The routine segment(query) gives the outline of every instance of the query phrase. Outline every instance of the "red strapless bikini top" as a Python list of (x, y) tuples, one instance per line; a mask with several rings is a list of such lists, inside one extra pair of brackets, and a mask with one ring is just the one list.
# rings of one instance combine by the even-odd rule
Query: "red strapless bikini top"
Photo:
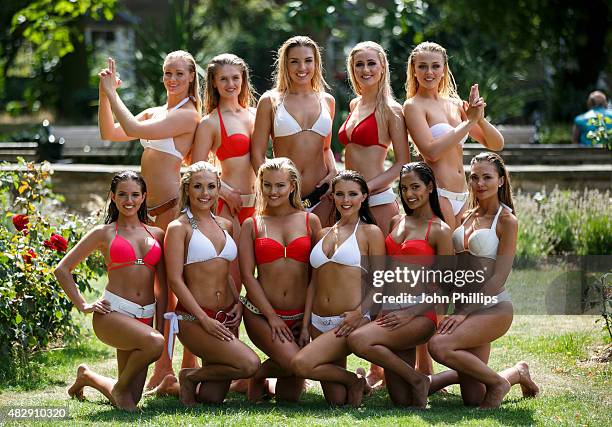
[(429, 220), (426, 235), (424, 240), (419, 239), (407, 240), (401, 243), (398, 243), (392, 238), (391, 233), (385, 238), (385, 243), (387, 254), (393, 257), (412, 256), (418, 256), (418, 258), (411, 260), (418, 264), (429, 265), (433, 264), (433, 258), (436, 254), (434, 248), (430, 245), (428, 240), (432, 222), (435, 216)]
[(290, 258), (299, 262), (308, 263), (311, 249), (311, 241), (308, 214), (306, 214), (306, 221), (307, 235), (298, 237), (291, 241), (285, 246), (272, 238), (264, 237), (257, 237), (258, 233), (257, 221), (253, 216), (253, 220), (256, 238), (254, 242), (254, 249), (256, 261), (258, 265), (272, 262), (281, 258)]
[(118, 224), (116, 223), (115, 236), (110, 246), (109, 251), (111, 262), (107, 267), (108, 271), (133, 265), (143, 265), (151, 269), (155, 269), (155, 265), (160, 261), (162, 254), (162, 250), (160, 245), (156, 238), (151, 233), (144, 224), (141, 224), (145, 230), (153, 239), (154, 243), (143, 258), (137, 258), (132, 244), (126, 239), (118, 235)]
[(249, 153), (250, 149), (250, 137), (244, 134), (236, 133), (229, 136), (227, 134), (219, 107), (217, 107), (217, 110), (221, 128), (221, 143), (216, 152), (217, 158), (222, 161), (228, 158), (239, 157), (243, 156)]
[(378, 128), (376, 118), (374, 112), (357, 124), (354, 128), (351, 135), (351, 140), (349, 140), (346, 130), (346, 126), (351, 116), (352, 112), (351, 112), (341, 127), (338, 134), (340, 143), (345, 146), (351, 143), (366, 147), (369, 146), (379, 146), (387, 149), (387, 146), (379, 143), (378, 134)]

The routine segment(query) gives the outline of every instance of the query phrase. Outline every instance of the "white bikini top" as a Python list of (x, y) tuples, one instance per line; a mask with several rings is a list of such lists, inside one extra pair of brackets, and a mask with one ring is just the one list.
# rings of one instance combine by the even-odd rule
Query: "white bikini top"
[(310, 263), (313, 268), (318, 268), (327, 263), (332, 262), (343, 265), (362, 268), (365, 272), (365, 270), (361, 265), (361, 255), (356, 235), (360, 220), (358, 220), (353, 232), (340, 246), (339, 245), (331, 258), (328, 258), (323, 251), (323, 242), (326, 236), (332, 231), (333, 227), (331, 228), (315, 246), (312, 250), (310, 256)]
[(321, 111), (313, 126), (309, 129), (302, 129), (296, 119), (288, 112), (284, 106), (284, 102), (281, 102), (276, 109), (273, 126), (274, 126), (274, 137), (283, 137), (293, 135), (301, 132), (310, 131), (317, 133), (323, 137), (327, 137), (332, 132), (332, 120), (329, 112), (322, 99), (320, 101)]
[[(140, 142), (144, 149), (149, 148), (175, 156), (182, 160), (184, 155), (176, 149), (173, 138), (164, 138), (166, 139), (155, 140), (151, 140), (141, 139)], [(169, 111), (173, 111), (178, 109), (190, 100), (188, 96), (181, 101)], [(152, 116), (155, 117), (155, 112)]]
[(218, 255), (210, 239), (201, 233), (193, 216), (188, 207), (186, 213), (188, 219), (193, 229), (193, 232), (190, 239), (187, 252), (187, 258), (184, 265), (200, 262), (204, 262), (216, 258), (221, 258), (232, 262), (237, 256), (237, 248), (235, 242), (225, 229), (223, 231), (225, 235), (225, 245)]
[(502, 203), (499, 208), (494, 218), (491, 228), (480, 229), (474, 230), (467, 240), (467, 250), (464, 245), (465, 237), (465, 229), (464, 225), (468, 218), (453, 232), (452, 237), (455, 252), (458, 253), (466, 251), (475, 256), (496, 259), (499, 240), (496, 233), (496, 227), (499, 216), (504, 207), (512, 211), (509, 207)]
[[(455, 129), (453, 126), (447, 123), (443, 122), (435, 124), (434, 125), (430, 127), (431, 135), (432, 133), (433, 138), (437, 138)], [(466, 135), (460, 142), (461, 146), (463, 146), (466, 141), (468, 137), (468, 135)]]

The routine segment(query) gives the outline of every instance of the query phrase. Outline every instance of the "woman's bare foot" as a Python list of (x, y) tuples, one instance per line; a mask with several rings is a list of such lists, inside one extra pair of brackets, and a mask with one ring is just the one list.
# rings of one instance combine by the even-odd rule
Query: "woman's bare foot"
[(172, 374), (168, 374), (156, 388), (149, 390), (144, 393), (145, 396), (152, 396), (154, 395), (158, 397), (171, 396), (179, 396), (180, 392), (180, 387), (178, 383), (178, 379)]
[(348, 388), (347, 393), (347, 404), (351, 406), (356, 408), (360, 406), (363, 398), (365, 388), (367, 383), (365, 378), (357, 377), (356, 381)]
[(504, 378), (500, 377), (501, 381), (497, 384), (490, 386), (487, 385), (486, 389), (486, 393), (484, 399), (479, 408), (484, 409), (489, 409), (496, 408), (500, 407), (502, 401), (506, 394), (510, 391), (511, 387), (510, 383)]
[[(367, 378), (366, 377), (366, 373), (364, 368), (360, 367), (356, 369), (355, 373), (358, 377), (363, 378)], [(373, 390), (368, 383), (366, 379), (366, 384), (364, 388), (363, 395), (367, 396), (371, 395)]]
[(179, 375), (179, 383), (180, 387), (179, 398), (182, 403), (186, 406), (193, 406), (197, 403), (196, 398), (196, 390), (197, 384), (189, 379), (188, 375), (197, 369), (185, 368), (180, 370)]
[(369, 372), (366, 377), (366, 380), (369, 386), (374, 390), (385, 387), (385, 383), (384, 370), (383, 368), (375, 364), (371, 364)]
[(532, 379), (530, 375), (529, 368), (528, 364), (524, 361), (519, 361), (515, 366), (519, 374), (519, 382), (522, 391), (523, 397), (536, 397), (540, 391), (538, 386)]
[(252, 378), (248, 380), (247, 397), (249, 401), (254, 403), (263, 400), (265, 396), (268, 391), (269, 385), (267, 379), (256, 379)]
[(431, 379), (426, 375), (422, 375), (422, 378), (415, 384), (411, 384), (412, 392), (412, 400), (411, 407), (415, 408), (422, 409), (426, 408), (428, 400), (428, 393), (430, 386)]
[(120, 409), (132, 412), (132, 411), (136, 411), (137, 408), (132, 396), (130, 390), (121, 390), (115, 385), (111, 391), (111, 395), (113, 398), (114, 404)]
[(159, 387), (163, 380), (169, 375), (176, 376), (171, 366), (164, 368), (160, 366), (160, 361), (158, 360), (155, 364), (154, 370), (152, 375), (149, 379), (145, 387), (146, 390), (151, 390), (155, 389)]
[(229, 390), (235, 392), (243, 394), (247, 394), (249, 381), (248, 379), (236, 379), (238, 380), (233, 380), (230, 386)]
[(75, 398), (79, 400), (85, 400), (85, 398), (83, 390), (86, 385), (89, 385), (88, 376), (89, 367), (85, 364), (80, 364), (77, 369), (77, 377), (72, 385), (67, 391), (71, 398)]

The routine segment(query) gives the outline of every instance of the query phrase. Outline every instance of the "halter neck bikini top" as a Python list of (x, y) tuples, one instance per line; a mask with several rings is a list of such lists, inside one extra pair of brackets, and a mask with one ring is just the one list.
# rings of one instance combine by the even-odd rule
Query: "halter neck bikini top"
[(302, 263), (307, 263), (311, 248), (311, 241), (309, 223), (309, 215), (306, 213), (306, 224), (307, 234), (296, 238), (290, 242), (285, 246), (279, 242), (271, 238), (265, 237), (257, 237), (258, 230), (256, 217), (253, 217), (253, 222), (255, 234), (254, 247), (255, 258), (258, 265), (272, 262), (282, 258), (289, 258)]
[[(447, 123), (443, 122), (432, 125), (430, 128), (431, 133), (433, 137), (433, 138), (437, 138), (455, 129), (456, 128)], [(461, 146), (463, 146), (468, 138), (467, 134), (460, 142)]]
[[(406, 240), (400, 244), (401, 243), (397, 243), (392, 237), (390, 232), (385, 239), (385, 244), (388, 256), (418, 256), (418, 263), (421, 264), (429, 265), (433, 264), (433, 258), (436, 253), (433, 247), (429, 243), (429, 235), (432, 222), (435, 218), (434, 215), (428, 222), (428, 227), (424, 240), (416, 239)], [(398, 221), (396, 226), (402, 221)]]
[(247, 135), (239, 133), (235, 133), (231, 135), (228, 135), (225, 127), (219, 107), (217, 107), (217, 111), (221, 129), (221, 143), (216, 152), (216, 156), (221, 162), (228, 158), (239, 157), (243, 156), (249, 153), (250, 149), (250, 137)]
[(499, 240), (496, 233), (496, 227), (499, 216), (503, 208), (511, 210), (508, 206), (501, 204), (495, 216), (492, 224), (490, 228), (481, 229), (477, 229), (473, 231), (467, 240), (467, 249), (465, 246), (465, 221), (454, 231), (452, 236), (453, 244), (456, 253), (464, 252), (466, 251), (475, 256), (496, 259)]
[(308, 129), (302, 129), (297, 120), (286, 110), (283, 100), (276, 109), (273, 126), (274, 128), (274, 137), (283, 137), (293, 135), (301, 132), (310, 131), (317, 133), (323, 137), (327, 137), (330, 133), (332, 129), (332, 121), (331, 116), (322, 98), (320, 101), (320, 113), (312, 127)]
[(137, 258), (133, 247), (129, 240), (124, 238), (118, 234), (118, 224), (115, 222), (115, 236), (112, 241), (109, 249), (109, 253), (111, 262), (107, 267), (109, 271), (133, 265), (143, 265), (153, 270), (155, 269), (155, 265), (160, 261), (162, 253), (161, 245), (144, 224), (140, 223), (147, 233), (153, 238), (154, 242), (143, 258)]
[(379, 146), (387, 149), (387, 146), (379, 143), (377, 122), (374, 111), (354, 127), (351, 136), (350, 141), (346, 130), (346, 126), (353, 112), (350, 112), (346, 120), (341, 127), (338, 134), (339, 140), (342, 145), (346, 146), (351, 143), (366, 147), (371, 146)]
[(337, 247), (336, 251), (332, 254), (331, 258), (328, 258), (323, 251), (323, 242), (328, 234), (332, 231), (334, 227), (331, 227), (330, 229), (319, 241), (312, 250), (310, 257), (310, 263), (313, 268), (318, 268), (330, 262), (353, 267), (358, 267), (365, 270), (361, 265), (361, 254), (356, 235), (356, 234), (360, 221), (359, 219), (352, 233), (342, 244)]
[[(173, 138), (164, 138), (166, 139), (155, 140), (151, 140), (141, 139), (140, 142), (144, 149), (149, 148), (158, 151), (166, 153), (174, 156), (182, 160), (184, 155), (176, 149)], [(174, 111), (181, 107), (191, 99), (188, 97), (182, 100), (175, 106), (167, 111)], [(154, 113), (152, 118), (155, 117), (155, 113)]]
[(226, 230), (222, 229), (225, 235), (225, 244), (221, 252), (217, 254), (216, 250), (211, 240), (202, 233), (198, 228), (197, 223), (190, 210), (187, 207), (186, 214), (193, 230), (188, 247), (185, 265), (201, 262), (205, 262), (216, 258), (220, 258), (229, 261), (233, 261), (237, 255), (237, 248), (235, 242)]

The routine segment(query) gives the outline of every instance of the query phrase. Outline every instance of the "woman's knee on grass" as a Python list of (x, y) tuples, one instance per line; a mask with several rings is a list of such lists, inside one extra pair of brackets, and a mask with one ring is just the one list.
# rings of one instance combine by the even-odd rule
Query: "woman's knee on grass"
[(447, 337), (440, 335), (434, 335), (428, 342), (427, 347), (431, 357), (439, 363), (443, 364), (447, 361), (450, 354), (454, 349), (450, 341)]
[(239, 362), (237, 367), (240, 373), (240, 378), (250, 378), (255, 375), (261, 364), (259, 357), (253, 352), (249, 351), (250, 354), (245, 355)]
[(303, 378), (307, 378), (312, 370), (315, 366), (310, 356), (309, 356), (303, 352), (300, 352), (295, 355), (291, 361), (290, 366), (291, 371), (298, 377)]
[(372, 346), (373, 342), (368, 333), (361, 328), (354, 331), (348, 336), (347, 340), (347, 344), (349, 348), (354, 354), (359, 356), (364, 354), (367, 352), (368, 348)]

